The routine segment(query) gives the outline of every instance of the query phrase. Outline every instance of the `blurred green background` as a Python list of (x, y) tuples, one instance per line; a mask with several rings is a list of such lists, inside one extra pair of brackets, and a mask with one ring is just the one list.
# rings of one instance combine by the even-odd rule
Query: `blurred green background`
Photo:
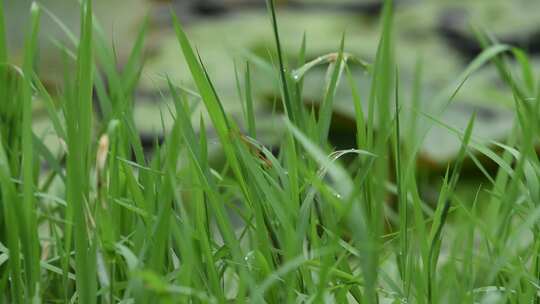
[[(193, 88), (190, 77), (171, 27), (170, 9), (178, 15), (206, 66), (229, 113), (240, 122), (241, 110), (235, 77), (235, 69), (241, 76), (248, 60), (252, 66), (259, 140), (270, 147), (280, 140), (279, 105), (279, 88), (270, 64), (275, 60), (272, 33), (264, 0), (179, 0), (175, 1), (127, 0), (94, 0), (96, 15), (103, 33), (115, 48), (121, 69), (144, 18), (148, 16), (150, 25), (146, 48), (146, 63), (136, 97), (136, 121), (142, 137), (150, 139), (163, 133), (162, 115), (167, 129), (170, 120), (166, 114), (168, 101), (165, 76), (171, 77), (175, 83), (186, 88)], [(502, 42), (522, 47), (533, 55), (535, 66), (539, 66), (540, 42), (540, 0), (398, 0), (395, 14), (396, 56), (399, 69), (401, 90), (405, 105), (413, 99), (413, 80), (420, 69), (422, 82), (420, 94), (422, 104), (428, 105), (435, 95), (454, 80), (472, 59), (482, 51), (471, 29), (486, 29)], [(291, 68), (295, 68), (302, 37), (306, 36), (308, 61), (337, 50), (342, 34), (346, 35), (345, 51), (372, 63), (378, 41), (380, 0), (280, 0), (278, 4), (278, 20), (286, 54)], [(454, 103), (439, 119), (458, 129), (464, 128), (472, 112), (478, 112), (475, 135), (486, 140), (504, 140), (513, 124), (512, 95), (501, 83), (494, 67), (489, 66), (482, 69), (467, 81)], [(79, 8), (77, 0), (38, 0), (51, 14), (43, 18), (38, 71), (52, 93), (59, 88), (68, 61), (60, 50), (60, 45), (75, 50), (61, 27), (51, 16), (56, 16), (66, 27), (77, 35)], [(434, 127), (429, 133), (422, 149), (422, 159), (432, 168), (444, 168), (459, 149), (459, 140), (446, 129)], [(15, 63), (19, 62), (31, 0), (6, 0), (6, 16), (11, 57)], [(354, 141), (353, 103), (345, 86), (337, 93), (332, 135), (336, 146), (351, 147)], [(326, 68), (322, 66), (308, 73), (305, 86), (305, 103), (316, 105), (322, 98)], [(360, 67), (352, 66), (363, 99), (367, 99), (368, 78)], [(38, 118), (35, 124), (37, 132), (46, 137), (50, 131), (47, 120)], [(37, 117), (46, 113), (36, 106)], [(405, 106), (405, 112), (413, 111)]]

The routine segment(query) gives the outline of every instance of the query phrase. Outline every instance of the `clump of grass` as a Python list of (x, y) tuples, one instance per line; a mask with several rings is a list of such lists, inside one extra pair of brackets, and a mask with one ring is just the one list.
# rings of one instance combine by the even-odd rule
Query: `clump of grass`
[[(275, 72), (280, 84), (286, 130), (276, 155), (259, 143), (251, 89), (252, 83), (249, 62), (244, 73), (244, 87), (237, 76), (248, 134), (241, 133), (241, 125), (229, 116), (205, 68), (204, 59), (198, 56), (178, 20), (173, 16), (175, 33), (199, 94), (190, 96), (169, 80), (169, 89), (174, 102), (174, 123), (163, 143), (156, 143), (152, 154), (145, 154), (133, 120), (134, 94), (142, 67), (146, 22), (141, 28), (127, 63), (122, 71), (93, 16), (91, 0), (81, 2), (81, 34), (78, 40), (53, 14), (36, 4), (32, 6), (23, 67), (9, 65), (2, 6), (0, 1), (0, 191), (1, 198), (0, 275), (1, 300), (11, 303), (118, 303), (332, 302), (341, 303), (510, 303), (538, 302), (539, 269), (540, 165), (535, 149), (540, 109), (538, 82), (524, 51), (490, 42), (486, 35), (478, 34), (486, 49), (426, 108), (420, 100), (422, 65), (417, 65), (412, 104), (405, 106), (400, 88), (399, 57), (393, 38), (393, 3), (387, 0), (381, 16), (381, 37), (374, 63), (363, 65), (372, 81), (368, 92), (359, 92), (349, 66), (351, 56), (344, 36), (337, 53), (305, 62), (306, 39), (299, 50), (300, 66), (289, 67), (279, 40), (279, 20), (272, 0), (268, 1), (271, 24), (275, 34), (277, 64)], [(492, 60), (514, 94), (517, 122), (507, 142), (485, 142), (473, 135), (474, 114), (466, 130), (458, 130), (438, 119), (472, 73)], [(421, 198), (415, 162), (425, 134), (437, 124), (460, 138), (463, 144), (456, 161), (449, 166), (434, 206)], [(41, 10), (58, 23), (74, 44), (61, 47), (69, 65), (61, 91), (49, 93), (33, 71)], [(335, 91), (344, 76), (353, 96), (357, 127), (356, 146), (335, 152), (328, 140)], [(320, 110), (302, 107), (303, 78), (313, 65), (328, 63), (328, 76)], [(227, 161), (223, 167), (210, 167), (207, 135), (202, 117), (198, 134), (191, 123), (194, 106), (205, 107)], [(471, 158), (489, 183), (478, 187), (477, 196), (464, 198), (454, 193), (465, 157)], [(63, 144), (58, 151), (51, 150), (32, 130), (32, 104), (40, 102), (47, 110), (53, 131)], [(477, 157), (482, 155), (499, 166), (492, 177)], [(518, 76), (506, 66), (510, 56), (517, 59), (522, 68)]]

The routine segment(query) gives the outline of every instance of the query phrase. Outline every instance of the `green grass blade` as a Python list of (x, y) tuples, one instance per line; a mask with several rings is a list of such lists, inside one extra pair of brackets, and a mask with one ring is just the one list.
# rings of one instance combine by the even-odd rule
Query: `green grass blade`
[[(89, 228), (87, 223), (89, 214), (90, 194), (89, 176), (91, 151), (92, 123), (93, 52), (92, 41), (92, 1), (86, 0), (81, 6), (81, 39), (78, 46), (77, 65), (77, 82), (76, 95), (66, 104), (67, 143), (68, 147), (67, 166), (67, 195), (68, 211), (67, 218), (68, 224), (66, 228), (66, 252), (71, 252), (70, 232), (72, 227), (74, 241), (77, 291), (81, 303), (89, 304), (96, 302), (96, 261), (95, 248), (92, 244), (94, 241), (92, 235), (87, 232)], [(64, 261), (64, 273), (67, 266)]]
[(401, 133), (400, 114), (401, 112), (399, 98), (399, 74), (396, 70), (395, 91), (395, 127), (394, 146), (395, 168), (397, 192), (397, 198), (399, 209), (400, 223), (399, 227), (400, 235), (400, 247), (398, 255), (398, 261), (402, 278), (405, 282), (409, 281), (406, 277), (402, 277), (407, 273), (407, 257), (409, 245), (408, 242), (408, 205), (402, 170), (402, 158)]
[(291, 100), (290, 93), (288, 85), (288, 75), (287, 68), (282, 48), (280, 39), (278, 26), (277, 22), (276, 11), (274, 0), (267, 0), (267, 5), (271, 19), (271, 21), (276, 47), (276, 51), (278, 56), (279, 72), (282, 89), (283, 102), (285, 107), (286, 112), (292, 122), (296, 124), (296, 111), (294, 106)]
[(246, 114), (248, 129), (248, 135), (253, 138), (257, 138), (257, 137), (254, 108), (254, 104), (251, 80), (251, 70), (249, 62), (246, 63), (245, 82), (245, 88)]
[(213, 124), (219, 136), (228, 159), (237, 176), (241, 176), (238, 160), (230, 143), (230, 134), (229, 123), (226, 115), (223, 111), (222, 106), (214, 91), (213, 87), (208, 78), (203, 67), (198, 60), (185, 33), (179, 23), (175, 15), (173, 13), (173, 18), (174, 26), (178, 40), (196, 85), (199, 90), (201, 97), (210, 115)]
[(9, 272), (10, 289), (13, 302), (20, 304), (25, 303), (24, 298), (25, 293), (24, 290), (21, 262), (21, 251), (19, 241), (19, 223), (15, 222), (18, 217), (18, 213), (16, 209), (16, 204), (20, 203), (18, 198), (16, 189), (11, 180), (11, 173), (8, 159), (1, 141), (0, 142), (0, 178), (3, 212), (3, 219), (6, 231), (5, 236), (9, 252), (9, 258), (8, 262)]
[(428, 282), (428, 303), (434, 303), (435, 299), (434, 288), (436, 281), (437, 262), (439, 257), (440, 246), (442, 241), (442, 231), (447, 219), (450, 210), (451, 200), (448, 195), (453, 192), (457, 183), (466, 154), (474, 126), (475, 116), (474, 114), (470, 119), (463, 138), (461, 147), (449, 181), (445, 178), (444, 184), (439, 197), (438, 209), (436, 213), (434, 222), (432, 226), (431, 239), (431, 245), (429, 255), (429, 261), (427, 266)]
[(529, 59), (526, 54), (523, 50), (516, 48), (512, 48), (512, 52), (514, 56), (519, 63), (521, 67), (522, 77), (524, 83), (528, 94), (534, 94), (536, 87), (534, 72)]
[(23, 156), (22, 160), (23, 204), (25, 211), (25, 218), (21, 219), (23, 225), (20, 231), (25, 264), (26, 278), (26, 287), (28, 290), (28, 299), (32, 299), (32, 301), (40, 301), (37, 292), (39, 291), (40, 275), (39, 249), (36, 207), (34, 193), (36, 189), (34, 178), (34, 170), (35, 164), (34, 155), (32, 125), (32, 80), (34, 61), (36, 51), (40, 17), (40, 9), (34, 2), (31, 7), (31, 23), (30, 30), (25, 47), (25, 56), (23, 69), (24, 79), (22, 91), (23, 105), (22, 148)]
[(341, 40), (339, 53), (336, 62), (330, 66), (334, 67), (332, 71), (331, 75), (319, 113), (318, 118), (319, 119), (318, 124), (319, 142), (322, 146), (328, 140), (328, 136), (333, 109), (334, 100), (336, 92), (340, 77), (342, 74), (345, 64), (344, 59), (344, 55), (345, 35), (343, 35)]
[(353, 99), (355, 112), (356, 136), (356, 140), (357, 148), (361, 149), (365, 147), (367, 143), (366, 142), (366, 125), (364, 112), (362, 103), (361, 98), (356, 85), (352, 74), (349, 67), (345, 65), (345, 70), (348, 83), (351, 90), (351, 94)]
[(144, 20), (131, 51), (130, 55), (125, 68), (123, 72), (124, 86), (126, 93), (133, 91), (139, 79), (143, 60), (144, 60), (144, 46), (145, 40), (149, 25), (149, 17), (147, 16)]

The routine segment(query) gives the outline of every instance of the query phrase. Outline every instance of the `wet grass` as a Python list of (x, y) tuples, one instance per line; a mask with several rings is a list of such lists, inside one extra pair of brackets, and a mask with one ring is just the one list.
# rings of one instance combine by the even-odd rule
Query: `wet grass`
[[(33, 69), (41, 18), (53, 18), (69, 37), (77, 37), (42, 6), (33, 5), (22, 68), (9, 63), (0, 1), (0, 191), (1, 198), (0, 271), (1, 300), (10, 303), (223, 303), (227, 302), (272, 303), (315, 302), (334, 303), (538, 303), (539, 274), (540, 164), (536, 151), (540, 109), (538, 81), (525, 52), (493, 41), (483, 32), (476, 33), (485, 48), (447, 88), (431, 99), (421, 101), (422, 70), (436, 67), (417, 65), (411, 104), (400, 91), (399, 49), (393, 36), (393, 1), (386, 1), (381, 14), (380, 39), (374, 63), (361, 63), (372, 83), (367, 94), (360, 94), (348, 66), (354, 45), (347, 45), (345, 35), (336, 53), (305, 62), (306, 39), (300, 45), (298, 66), (289, 66), (279, 38), (279, 18), (272, 0), (268, 0), (269, 19), (275, 35), (275, 80), (281, 89), (286, 131), (275, 154), (257, 141), (257, 121), (253, 109), (252, 82), (249, 63), (230, 73), (236, 77), (243, 107), (243, 122), (229, 116), (201, 59), (178, 20), (173, 18), (175, 32), (195, 85), (196, 94), (169, 80), (169, 90), (175, 105), (165, 114), (174, 117), (173, 126), (151, 154), (145, 153), (133, 119), (134, 95), (144, 60), (144, 42), (147, 23), (142, 25), (128, 60), (122, 69), (92, 14), (92, 1), (81, 1), (81, 38), (71, 38), (73, 44), (61, 47), (68, 66), (62, 88), (52, 94), (46, 90)], [(465, 130), (456, 129), (439, 119), (471, 74), (487, 64), (495, 64), (504, 82), (514, 93), (515, 125), (506, 142), (485, 141), (474, 136), (474, 114)], [(429, 129), (440, 125), (462, 141), (457, 159), (449, 165), (433, 206), (423, 199), (418, 182), (417, 161), (420, 147)], [(344, 150), (334, 150), (328, 139), (336, 86), (343, 81), (349, 86), (354, 103), (357, 130), (356, 145)], [(303, 77), (314, 65), (329, 66), (320, 108), (303, 107)], [(225, 158), (224, 166), (211, 168), (208, 153), (209, 136), (202, 115), (198, 133), (192, 122), (196, 107), (205, 107)], [(57, 150), (49, 148), (32, 129), (33, 103), (43, 103), (60, 146)], [(476, 195), (463, 197), (455, 194), (465, 158), (471, 159), (488, 183), (476, 186)], [(480, 156), (496, 164), (495, 175), (486, 170)], [(509, 70), (507, 62), (516, 58), (522, 70)]]

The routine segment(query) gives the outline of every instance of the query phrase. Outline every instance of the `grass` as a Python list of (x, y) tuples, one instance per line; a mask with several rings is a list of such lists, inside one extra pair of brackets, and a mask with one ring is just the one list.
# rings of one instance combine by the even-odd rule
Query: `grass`
[[(360, 92), (350, 71), (353, 60), (345, 35), (337, 52), (306, 62), (306, 37), (298, 53), (299, 63), (293, 67), (281, 48), (278, 16), (272, 0), (268, 1), (270, 23), (275, 35), (277, 62), (274, 73), (280, 84), (286, 130), (276, 154), (258, 142), (251, 74), (254, 64), (235, 72), (244, 111), (241, 123), (227, 113), (204, 64), (174, 14), (174, 29), (198, 93), (189, 95), (169, 80), (174, 107), (169, 110), (175, 121), (163, 143), (156, 143), (152, 154), (144, 151), (133, 116), (134, 94), (144, 61), (144, 44), (147, 22), (142, 25), (127, 63), (122, 70), (93, 15), (91, 0), (81, 1), (81, 34), (79, 39), (50, 12), (37, 4), (32, 5), (22, 68), (9, 63), (2, 6), (0, 2), (0, 189), (1, 200), (0, 239), (0, 300), (9, 303), (283, 303), (303, 302), (368, 303), (539, 303), (540, 265), (540, 163), (535, 149), (539, 132), (540, 98), (537, 78), (524, 51), (498, 44), (480, 30), (476, 32), (485, 49), (450, 86), (425, 104), (421, 95), (423, 63), (418, 62), (411, 98), (400, 91), (399, 53), (393, 39), (393, 1), (386, 1), (381, 17), (381, 37), (373, 64), (358, 59), (372, 81), (369, 92)], [(474, 136), (475, 114), (465, 130), (458, 130), (439, 119), (471, 74), (486, 64), (495, 64), (515, 101), (515, 125), (506, 142), (487, 142)], [(417, 164), (419, 148), (429, 130), (438, 125), (459, 138), (463, 144), (455, 161), (448, 165), (434, 204), (423, 198)], [(48, 92), (33, 70), (42, 13), (58, 24), (74, 44), (59, 47), (66, 60), (65, 82), (57, 92)], [(339, 82), (346, 82), (353, 97), (356, 121), (356, 146), (336, 151), (328, 141), (334, 97)], [(302, 107), (303, 77), (314, 65), (329, 64), (320, 109)], [(198, 134), (191, 122), (195, 107), (205, 107), (225, 156), (225, 166), (211, 167), (204, 118)], [(57, 151), (48, 148), (32, 129), (33, 104), (41, 102), (47, 111), (55, 135), (62, 144)], [(463, 196), (457, 193), (465, 160), (471, 159), (487, 182), (475, 186), (475, 195)], [(495, 164), (497, 170), (488, 172), (482, 159)], [(508, 62), (515, 59), (521, 70), (510, 70)]]

